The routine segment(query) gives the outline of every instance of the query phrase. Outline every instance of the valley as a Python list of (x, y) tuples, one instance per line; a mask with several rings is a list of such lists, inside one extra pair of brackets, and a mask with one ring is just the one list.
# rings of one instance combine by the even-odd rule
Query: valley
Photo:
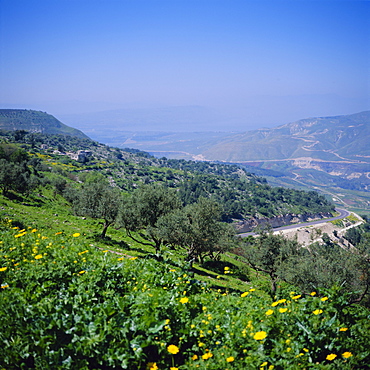
[(114, 135), (105, 134), (103, 142), (123, 148), (129, 146), (146, 151), (157, 157), (238, 164), (255, 174), (266, 177), (271, 185), (291, 187), (299, 189), (313, 189), (327, 195), (338, 206), (344, 206), (354, 211), (369, 214), (370, 210), (370, 150), (368, 144), (370, 125), (370, 111), (345, 116), (323, 117), (305, 119), (270, 129), (263, 129), (238, 133), (216, 132), (195, 132), (191, 133), (139, 131), (135, 132), (123, 132), (117, 128)]
[[(332, 201), (314, 191), (271, 186), (263, 176), (250, 173), (248, 167), (281, 180), (286, 161), (266, 162), (282, 167), (270, 169), (256, 163), (240, 165), (209, 161), (189, 161), (182, 159), (157, 158), (137, 149), (122, 149), (77, 136), (22, 130), (0, 131), (0, 287), (1, 363), (10, 368), (70, 368), (200, 369), (251, 369), (268, 363), (270, 369), (307, 368), (316, 362), (328, 369), (350, 370), (368, 362), (369, 252), (370, 221), (344, 211), (336, 217), (327, 220), (335, 211)], [(236, 232), (238, 223), (246, 221), (277, 225), (315, 219), (308, 225), (301, 224), (296, 231), (261, 232), (259, 236), (240, 237)], [(300, 182), (299, 172), (294, 171), (291, 181)], [(302, 171), (321, 171), (302, 167)]]

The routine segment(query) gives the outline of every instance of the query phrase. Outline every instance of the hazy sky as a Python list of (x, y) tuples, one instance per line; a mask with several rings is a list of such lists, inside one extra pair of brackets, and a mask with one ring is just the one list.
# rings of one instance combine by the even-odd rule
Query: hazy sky
[(273, 1), (254, 0), (150, 0), (0, 0), (0, 107), (34, 108), (54, 114), (85, 112), (117, 108), (197, 105), (219, 110), (247, 126), (286, 123), (296, 119), (320, 115), (348, 114), (370, 109), (370, 1), (309, 0)]

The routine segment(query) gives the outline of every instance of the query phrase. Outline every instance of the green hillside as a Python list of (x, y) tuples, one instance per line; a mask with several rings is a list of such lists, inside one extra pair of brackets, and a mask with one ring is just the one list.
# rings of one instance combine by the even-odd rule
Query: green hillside
[[(368, 232), (370, 223), (351, 233), (349, 240), (356, 244), (356, 253), (338, 247), (327, 238), (324, 244), (313, 243), (308, 250), (295, 242), (265, 232), (256, 238), (238, 239), (222, 219), (220, 209), (225, 205), (214, 194), (229, 194), (235, 187), (249, 199), (262, 198), (291, 207), (323, 207), (331, 206), (314, 193), (279, 191), (275, 194), (263, 179), (250, 175), (236, 166), (157, 159), (142, 152), (113, 148), (83, 139), (66, 140), (64, 136), (38, 134), (29, 144), (27, 134), (17, 143), (9, 133), (2, 136), (0, 164), (0, 296), (0, 364), (5, 369), (104, 369), (173, 370), (204, 369), (253, 370), (319, 369), (334, 370), (367, 369), (370, 361), (369, 341), (370, 337), (368, 285), (370, 285)], [(82, 148), (92, 155), (79, 161), (53, 151), (62, 144), (66, 152)]]
[(15, 109), (0, 109), (0, 130), (9, 131), (13, 131), (22, 130), (33, 133), (54, 134), (59, 134), (73, 136), (81, 138), (88, 138), (84, 133), (79, 130), (68, 126), (62, 123), (53, 116), (48, 114), (45, 112), (31, 110)]
[[(58, 135), (28, 134), (19, 139), (18, 145), (30, 150), (30, 154), (41, 159), (46, 158), (50, 161), (55, 161), (56, 168), (60, 168), (64, 177), (68, 177), (70, 172), (76, 175), (89, 171), (98, 171), (106, 176), (110, 176), (110, 181), (123, 190), (131, 192), (142, 184), (161, 184), (177, 190), (182, 202), (186, 204), (193, 203), (201, 197), (212, 198), (222, 206), (223, 220), (243, 219), (253, 217), (269, 217), (288, 214), (322, 213), (326, 214), (334, 211), (334, 205), (323, 197), (314, 192), (304, 192), (292, 189), (274, 188), (268, 185), (265, 179), (252, 174), (235, 165), (230, 165), (219, 163), (186, 161), (152, 157), (146, 153), (133, 150), (124, 150), (107, 146), (90, 140), (66, 137)], [(71, 151), (78, 152), (79, 148), (89, 152), (91, 156), (86, 156), (79, 163), (72, 159)], [(9, 134), (3, 136), (5, 140), (14, 140), (13, 135)]]

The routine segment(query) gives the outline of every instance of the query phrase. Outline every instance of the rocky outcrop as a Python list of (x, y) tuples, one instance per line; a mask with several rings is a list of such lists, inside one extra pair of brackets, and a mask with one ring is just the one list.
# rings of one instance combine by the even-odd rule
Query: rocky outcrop
[(273, 228), (275, 228), (287, 225), (318, 220), (325, 218), (332, 217), (331, 213), (327, 212), (328, 213), (304, 214), (291, 214), (281, 215), (270, 218), (251, 218), (246, 220), (240, 221), (236, 223), (236, 228), (238, 233), (241, 233), (253, 231), (257, 226), (261, 226), (261, 227), (270, 225)]

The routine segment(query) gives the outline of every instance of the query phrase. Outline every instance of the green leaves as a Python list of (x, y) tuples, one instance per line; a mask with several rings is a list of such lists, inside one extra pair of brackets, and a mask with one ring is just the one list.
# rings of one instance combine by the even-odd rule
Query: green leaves
[(94, 182), (87, 182), (80, 191), (75, 194), (76, 198), (72, 204), (75, 214), (104, 220), (104, 225), (101, 237), (104, 238), (108, 227), (116, 221), (121, 200), (121, 193), (118, 188), (114, 188), (107, 183), (104, 178)]
[[(26, 228), (24, 232), (8, 225), (2, 229), (1, 257), (6, 268), (0, 276), (2, 286), (6, 282), (8, 287), (0, 289), (0, 362), (4, 368), (69, 369), (98, 369), (103, 368), (146, 369), (150, 363), (165, 369), (176, 367), (182, 370), (195, 368), (215, 370), (224, 369), (274, 368), (280, 370), (300, 368), (346, 369), (357, 368), (370, 361), (368, 346), (370, 329), (367, 309), (348, 306), (348, 297), (337, 288), (327, 290), (324, 297), (314, 293), (307, 295), (290, 292), (274, 302), (260, 290), (252, 288), (242, 294), (217, 291), (194, 279), (193, 273), (183, 265), (157, 261), (153, 259), (130, 259), (87, 247), (81, 236), (57, 234), (53, 236)], [(170, 345), (180, 350), (174, 354), (168, 351)]]

